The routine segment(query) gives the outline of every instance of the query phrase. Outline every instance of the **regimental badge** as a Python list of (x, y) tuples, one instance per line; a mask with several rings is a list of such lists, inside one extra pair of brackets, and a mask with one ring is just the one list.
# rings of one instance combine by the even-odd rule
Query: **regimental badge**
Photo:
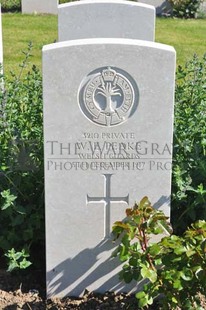
[(123, 70), (117, 68), (108, 67), (104, 68), (100, 68), (89, 74), (81, 83), (79, 93), (79, 105), (84, 115), (91, 121), (99, 125), (109, 127), (121, 124), (127, 120), (136, 111), (138, 100), (138, 88), (133, 78)]

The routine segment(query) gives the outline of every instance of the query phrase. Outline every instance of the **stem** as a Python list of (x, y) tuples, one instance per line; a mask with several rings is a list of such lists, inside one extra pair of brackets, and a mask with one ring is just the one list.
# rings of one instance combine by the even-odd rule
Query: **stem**
[(143, 230), (143, 239), (145, 250), (146, 251), (148, 247), (148, 244), (145, 232), (145, 230)]
[[(145, 230), (141, 230), (139, 226), (138, 228), (140, 236), (143, 240), (142, 242), (140, 239), (140, 244), (143, 252), (145, 253), (147, 251), (148, 247), (148, 241), (146, 235)], [(150, 254), (148, 253), (147, 252), (146, 256), (150, 266), (153, 270), (156, 270), (155, 266), (154, 266), (152, 258)]]
[(139, 235), (140, 236), (139, 240), (142, 251), (145, 252), (146, 250), (144, 242), (144, 237), (141, 229), (139, 225), (138, 227)]
[(30, 53), (32, 49), (33, 46), (31, 41), (30, 43), (29, 41), (28, 48), (27, 52), (23, 52), (25, 56), (25, 58), (22, 63), (20, 72), (18, 77), (17, 78), (17, 82), (20, 80), (24, 69), (26, 67), (27, 61), (31, 55), (31, 53)]
[(147, 258), (150, 266), (155, 272), (156, 270), (156, 269), (153, 263), (153, 261), (151, 256), (148, 252), (147, 254)]

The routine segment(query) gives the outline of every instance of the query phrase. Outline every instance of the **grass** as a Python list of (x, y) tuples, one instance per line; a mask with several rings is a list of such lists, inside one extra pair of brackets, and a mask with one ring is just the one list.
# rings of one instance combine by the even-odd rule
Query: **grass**
[(41, 67), (41, 55), (42, 47), (47, 44), (54, 43), (57, 39), (57, 16), (49, 15), (23, 15), (20, 13), (16, 14), (3, 14), (2, 18), (3, 38), (4, 62), (4, 70), (6, 74), (10, 71), (18, 71), (19, 65), (24, 59), (23, 51), (27, 50), (28, 43), (31, 42), (33, 43), (32, 57), (31, 62), (35, 64), (39, 67)]
[(156, 41), (159, 42), (174, 46), (176, 50), (177, 54), (177, 64), (183, 64), (192, 57), (195, 53), (200, 56), (203, 56), (206, 52), (206, 19), (193, 19), (189, 20), (189, 19), (185, 20), (181, 19), (170, 19), (158, 18), (156, 22)]
[[(41, 67), (41, 54), (42, 46), (46, 44), (53, 43), (57, 38), (57, 17), (49, 15), (23, 15), (20, 13), (16, 14), (3, 14), (2, 20), (3, 28), (4, 67), (5, 74), (12, 70), (16, 72), (20, 63), (21, 63), (24, 58), (23, 52), (27, 49), (28, 42), (32, 41), (33, 45), (33, 59), (30, 61), (40, 67)], [(201, 56), (206, 52), (206, 41), (205, 37), (206, 31), (206, 19), (187, 20), (175, 19), (157, 18), (156, 25), (156, 42), (160, 42), (166, 44), (174, 46), (177, 52), (177, 64), (184, 64), (195, 53)]]

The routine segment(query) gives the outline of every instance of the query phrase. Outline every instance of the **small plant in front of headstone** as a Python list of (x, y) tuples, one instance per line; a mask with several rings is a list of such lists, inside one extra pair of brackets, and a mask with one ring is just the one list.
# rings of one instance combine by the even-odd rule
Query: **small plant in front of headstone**
[[(120, 275), (120, 279), (129, 284), (132, 280), (139, 281), (145, 280), (142, 290), (136, 294), (138, 304), (141, 309), (153, 304), (156, 299), (159, 309), (167, 310), (180, 308), (185, 310), (194, 309), (202, 309), (199, 294), (206, 295), (206, 285), (205, 281), (206, 273), (206, 221), (198, 221), (185, 231), (183, 238), (172, 234), (172, 229), (167, 218), (162, 211), (154, 209), (147, 197), (144, 197), (139, 204), (135, 203), (134, 207), (126, 210), (126, 219), (114, 223), (113, 229), (113, 233), (116, 239), (120, 240), (120, 243), (112, 256), (118, 256), (120, 261), (124, 263)], [(160, 242), (152, 243), (153, 235), (160, 235)]]

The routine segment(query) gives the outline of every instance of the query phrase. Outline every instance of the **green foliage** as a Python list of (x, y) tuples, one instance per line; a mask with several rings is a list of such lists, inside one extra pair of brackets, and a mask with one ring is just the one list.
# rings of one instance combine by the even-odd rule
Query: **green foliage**
[[(119, 277), (127, 283), (134, 281), (146, 280), (142, 290), (135, 295), (138, 300), (138, 304), (141, 309), (153, 304), (154, 300), (158, 298), (159, 305), (158, 309), (162, 309), (166, 310), (173, 309), (177, 309), (177, 306), (184, 310), (201, 309), (198, 293), (206, 295), (206, 284), (205, 280), (206, 274), (206, 221), (199, 221), (194, 224), (186, 231), (182, 237), (171, 234), (172, 230), (167, 221), (167, 217), (160, 211), (154, 209), (146, 196), (144, 197), (139, 204), (135, 204), (133, 208), (126, 210), (127, 219), (114, 223), (113, 232), (116, 238), (120, 239), (120, 243), (113, 255), (119, 257), (120, 261), (125, 263)], [(156, 243), (152, 243), (152, 236), (167, 232), (169, 234)]]
[(196, 14), (199, 8), (201, 3), (204, 0), (169, 0), (170, 3), (172, 7), (172, 12), (173, 16), (181, 18), (195, 18), (196, 16)]
[(0, 0), (1, 5), (3, 13), (4, 12), (14, 12), (21, 11), (21, 0)]
[(77, 1), (78, 0), (59, 0), (59, 4), (64, 4), (65, 3)]
[(16, 269), (24, 269), (28, 268), (31, 264), (31, 262), (26, 259), (30, 256), (29, 255), (24, 248), (20, 252), (16, 252), (14, 248), (10, 249), (12, 250), (7, 251), (9, 252), (5, 255), (9, 260), (9, 262), (8, 271), (12, 271)]
[(197, 220), (206, 219), (206, 112), (206, 54), (201, 60), (196, 56), (184, 67), (178, 67), (177, 74), (175, 102), (175, 113), (174, 132), (173, 155), (174, 159), (173, 168), (172, 191), (172, 222), (175, 233), (181, 234), (191, 223)]
[[(44, 201), (43, 164), (42, 101), (42, 80), (39, 70), (34, 66), (22, 79), (22, 73), (30, 56), (31, 48), (31, 44), (25, 54), (25, 61), (23, 62), (19, 76), (13, 75), (10, 81), (4, 77), (4, 84), (3, 89), (0, 89), (0, 179), (0, 224), (1, 228), (0, 241), (0, 247), (1, 251), (6, 252), (13, 248), (18, 249), (30, 249), (34, 243), (43, 244), (44, 240)], [(10, 251), (7, 258), (11, 258)]]

